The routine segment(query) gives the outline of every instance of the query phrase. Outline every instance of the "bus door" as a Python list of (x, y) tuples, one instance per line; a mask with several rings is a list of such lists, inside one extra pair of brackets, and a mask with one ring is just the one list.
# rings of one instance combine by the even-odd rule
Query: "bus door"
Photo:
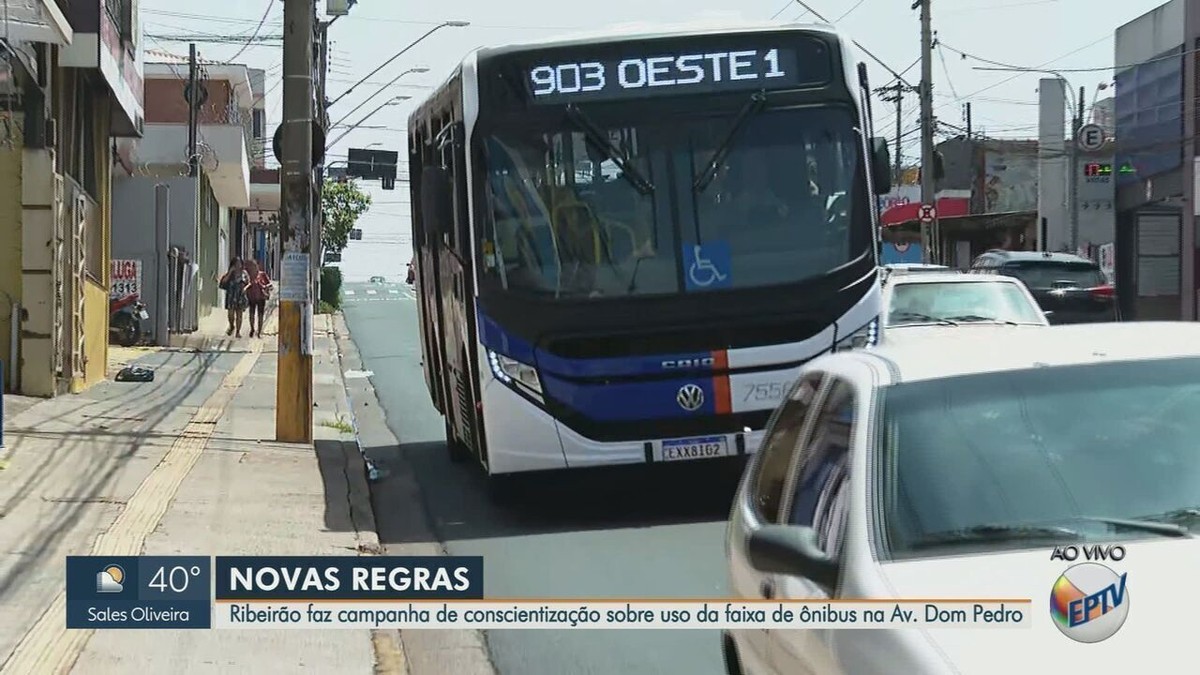
[(456, 430), (458, 437), (473, 447), (474, 417), (474, 384), (473, 351), (470, 347), (470, 315), (474, 306), (471, 266), (472, 249), (466, 195), (467, 182), (463, 126), (456, 123), (445, 127), (436, 140), (442, 162), (444, 185), (443, 217), (439, 218), (441, 226), (439, 235), (441, 291), (438, 298), (442, 320), (441, 349), (447, 367), (446, 402), (447, 423)]

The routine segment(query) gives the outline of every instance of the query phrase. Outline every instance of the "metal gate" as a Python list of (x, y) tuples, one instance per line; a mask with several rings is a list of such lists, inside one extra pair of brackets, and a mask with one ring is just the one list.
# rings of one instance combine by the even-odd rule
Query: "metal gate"
[(67, 225), (71, 210), (65, 196), (65, 182), (61, 175), (54, 175), (52, 262), (53, 296), (52, 318), (52, 339), (53, 371), (58, 378), (66, 378), (65, 365), (67, 342), (64, 335), (66, 324), (65, 308), (68, 303), (68, 289), (65, 271), (67, 267), (66, 237)]

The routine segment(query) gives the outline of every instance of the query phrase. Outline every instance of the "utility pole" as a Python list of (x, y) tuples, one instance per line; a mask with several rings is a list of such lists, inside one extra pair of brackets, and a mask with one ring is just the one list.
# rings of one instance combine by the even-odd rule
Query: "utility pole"
[[(934, 134), (935, 120), (933, 116), (932, 91), (933, 47), (931, 19), (931, 0), (917, 0), (913, 8), (920, 7), (921, 36), (921, 60), (922, 74), (920, 90), (921, 144), (921, 196), (922, 204), (928, 206), (936, 206), (936, 187)], [(933, 222), (921, 224), (922, 244), (926, 263), (940, 263), (940, 234), (938, 226), (938, 217), (935, 210)]]
[(283, 91), (283, 134), (281, 172), (282, 221), (279, 226), (282, 253), (276, 409), (276, 439), (281, 442), (312, 443), (312, 320), (313, 308), (311, 263), (314, 188), (313, 184), (314, 52), (315, 7), (311, 0), (284, 0)]
[(189, 46), (189, 74), (185, 92), (185, 98), (188, 104), (188, 141), (187, 148), (188, 176), (193, 177), (199, 176), (198, 147), (198, 110), (201, 99), (199, 89), (197, 45), (192, 42)]
[[(324, 159), (320, 166), (314, 167), (315, 197), (312, 239), (315, 251), (312, 261), (312, 279), (315, 299), (321, 298), (321, 272), (324, 254), (321, 234), (323, 230), (323, 215), (322, 202), (324, 182)], [(317, 27), (318, 35), (318, 57), (316, 93), (318, 120), (322, 128), (328, 130), (329, 124), (326, 88), (329, 56), (329, 44), (328, 39), (329, 27), (338, 17), (331, 20), (320, 22)]]
[(1078, 93), (1077, 110), (1073, 112), (1068, 182), (1068, 198), (1070, 241), (1070, 253), (1075, 253), (1079, 247), (1079, 210), (1078, 205), (1079, 159), (1081, 152), (1079, 145), (1079, 131), (1084, 119), (1084, 102), (1085, 88), (1081, 86)]
[(893, 184), (898, 186), (901, 180), (902, 172), (902, 159), (901, 155), (902, 135), (902, 102), (905, 85), (898, 79), (894, 84), (882, 87), (875, 91), (881, 95), (881, 100), (895, 104), (895, 114), (896, 120), (895, 124), (894, 173)]
[(972, 117), (972, 110), (971, 103), (967, 102), (965, 105), (965, 122), (967, 139), (968, 141), (973, 138)]
[(173, 270), (170, 258), (170, 186), (165, 183), (155, 185), (156, 258), (155, 259), (157, 283), (155, 297), (155, 343), (160, 346), (170, 346), (170, 328), (168, 320), (171, 312), (170, 277)]

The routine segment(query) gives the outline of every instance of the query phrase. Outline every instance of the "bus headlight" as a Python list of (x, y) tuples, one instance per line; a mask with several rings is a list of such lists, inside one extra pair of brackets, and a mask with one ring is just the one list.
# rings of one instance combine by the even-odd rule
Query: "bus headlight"
[(497, 379), (506, 384), (515, 384), (527, 393), (541, 400), (542, 394), (542, 386), (536, 368), (506, 356), (489, 351), (488, 356), (492, 372)]
[(861, 328), (851, 333), (844, 338), (840, 339), (834, 346), (834, 351), (872, 347), (878, 344), (879, 322), (877, 317)]

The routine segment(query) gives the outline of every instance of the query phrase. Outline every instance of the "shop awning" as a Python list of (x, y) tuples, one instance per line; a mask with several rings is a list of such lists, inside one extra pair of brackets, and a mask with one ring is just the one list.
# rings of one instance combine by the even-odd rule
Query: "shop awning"
[[(886, 226), (892, 226), (918, 220), (921, 204), (913, 202), (893, 206), (881, 214), (881, 225)], [(969, 215), (970, 209), (970, 199), (943, 197), (936, 201), (937, 214), (939, 218), (959, 217)]]

